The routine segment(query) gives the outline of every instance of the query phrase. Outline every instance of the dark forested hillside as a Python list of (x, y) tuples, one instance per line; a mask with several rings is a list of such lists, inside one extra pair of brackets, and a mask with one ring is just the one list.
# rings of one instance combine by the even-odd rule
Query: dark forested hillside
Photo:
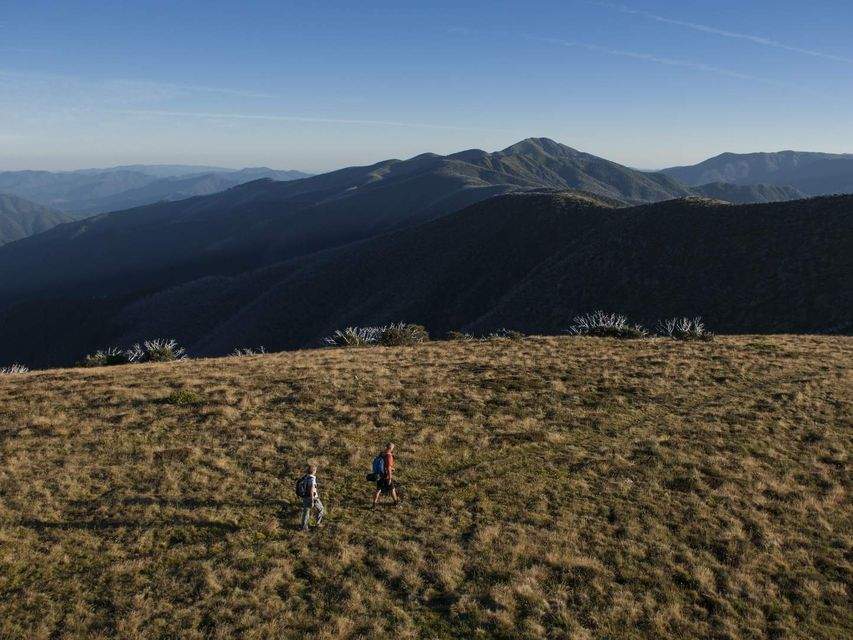
[[(319, 344), (322, 337), (340, 326), (405, 320), (424, 324), (436, 335), (455, 328), (478, 332), (504, 327), (531, 332), (559, 333), (567, 328), (575, 314), (599, 308), (622, 312), (643, 323), (674, 315), (701, 315), (719, 332), (849, 332), (853, 327), (850, 310), (853, 306), (853, 197), (820, 198), (770, 204), (737, 206), (692, 198), (620, 209), (589, 194), (541, 192), (511, 194), (493, 198), (426, 224), (233, 276), (209, 276), (141, 298), (39, 303), (12, 306), (1, 319), (7, 329), (0, 359), (66, 360), (86, 349), (163, 335), (180, 339), (196, 354), (223, 354), (238, 346), (263, 345), (272, 350)], [(89, 325), (83, 338), (60, 321), (40, 320), (37, 332), (29, 319), (66, 306), (75, 318), (100, 317), (97, 331)]]

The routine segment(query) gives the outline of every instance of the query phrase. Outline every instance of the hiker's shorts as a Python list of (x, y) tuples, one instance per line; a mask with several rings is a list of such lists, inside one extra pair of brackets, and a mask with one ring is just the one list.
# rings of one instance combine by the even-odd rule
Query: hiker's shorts
[(388, 493), (394, 489), (395, 487), (393, 480), (390, 481), (386, 479), (382, 478), (382, 479), (378, 480), (376, 484), (377, 489), (384, 493)]

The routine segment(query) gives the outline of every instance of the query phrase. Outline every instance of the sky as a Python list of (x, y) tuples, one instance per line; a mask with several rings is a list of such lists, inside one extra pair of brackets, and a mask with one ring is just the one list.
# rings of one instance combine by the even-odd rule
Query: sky
[(853, 152), (853, 3), (849, 0), (677, 0), (475, 2), (434, 0), (422, 2), (157, 1), (51, 2), (4, 0), (0, 4), (0, 170), (37, 169), (59, 170), (138, 163), (189, 163), (232, 167), (259, 166), (315, 172), (432, 152), (444, 154), (474, 147), (494, 151), (527, 137), (542, 136), (627, 165), (650, 169), (695, 162), (723, 152), (802, 150)]

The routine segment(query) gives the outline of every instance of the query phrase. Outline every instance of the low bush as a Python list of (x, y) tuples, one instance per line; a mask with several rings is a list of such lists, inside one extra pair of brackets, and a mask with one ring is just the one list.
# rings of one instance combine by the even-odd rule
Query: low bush
[(348, 327), (342, 330), (338, 330), (333, 334), (324, 339), (324, 343), (330, 346), (349, 347), (356, 347), (376, 345), (389, 346), (400, 346), (420, 344), (429, 340), (429, 335), (426, 329), (421, 325), (400, 322), (378, 327)]
[(155, 339), (145, 341), (142, 346), (134, 345), (133, 349), (141, 350), (141, 355), (140, 362), (168, 362), (186, 359), (186, 352), (184, 348), (179, 346), (177, 342), (173, 339), (168, 340), (164, 339)]
[(252, 348), (236, 348), (231, 352), (230, 356), (233, 357), (250, 356), (265, 355), (266, 353), (265, 347), (261, 346), (256, 349)]
[(19, 364), (15, 363), (6, 367), (0, 368), (0, 375), (10, 375), (26, 373), (29, 371), (29, 368), (24, 365)]
[(484, 339), (493, 340), (497, 339), (520, 340), (525, 337), (525, 334), (519, 331), (502, 328), (488, 334)]
[(647, 337), (648, 331), (640, 324), (629, 324), (628, 319), (623, 315), (612, 313), (606, 313), (600, 310), (589, 314), (575, 316), (573, 325), (569, 329), (570, 333), (577, 335), (603, 337), (610, 337), (626, 339), (635, 339)]
[(114, 346), (104, 350), (99, 350), (92, 354), (86, 355), (82, 362), (82, 366), (89, 367), (95, 367), (119, 365), (128, 364), (140, 361), (142, 354), (141, 348), (137, 345), (129, 349), (121, 349)]
[(447, 340), (454, 341), (474, 341), (477, 339), (474, 335), (469, 333), (452, 330), (447, 333)]
[(708, 331), (700, 317), (691, 318), (682, 317), (668, 319), (660, 322), (658, 326), (658, 331), (661, 335), (678, 340), (689, 340), (710, 341), (714, 339), (714, 334)]
[(338, 330), (324, 339), (324, 343), (330, 346), (351, 347), (367, 346), (376, 344), (379, 336), (379, 328), (375, 327), (348, 327), (343, 330)]
[(146, 341), (141, 344), (135, 344), (129, 348), (123, 349), (116, 347), (96, 351), (95, 353), (86, 355), (80, 364), (86, 367), (95, 367), (119, 365), (147, 362), (165, 362), (181, 360), (187, 358), (185, 349), (179, 346), (175, 340), (155, 339)]
[(388, 346), (402, 346), (419, 344), (424, 342), (429, 341), (429, 335), (426, 329), (422, 325), (414, 324), (408, 324), (401, 322), (396, 324), (391, 324), (380, 328), (377, 341), (379, 345)]

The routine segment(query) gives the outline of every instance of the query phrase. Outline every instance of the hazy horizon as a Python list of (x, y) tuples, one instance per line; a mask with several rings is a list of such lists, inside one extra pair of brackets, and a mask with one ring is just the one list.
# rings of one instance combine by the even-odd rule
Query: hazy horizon
[[(267, 168), (280, 171), (299, 171), (315, 175), (330, 172), (350, 166), (367, 166), (391, 159), (407, 160), (423, 153), (436, 153), (440, 155), (446, 155), (471, 149), (479, 149), (489, 152), (499, 151), (526, 138), (519, 138), (499, 148), (485, 150), (481, 147), (471, 147), (455, 149), (439, 152), (432, 149), (428, 149), (407, 155), (397, 155), (377, 158), (354, 163), (315, 169), (298, 166), (280, 166), (257, 164), (248, 164), (240, 166), (228, 166), (223, 163), (212, 161), (185, 162), (173, 161), (119, 161), (114, 164), (96, 166), (92, 165), (47, 167), (39, 166), (3, 167), (0, 161), (0, 171), (47, 171), (56, 173), (89, 170), (107, 170), (135, 165), (156, 166), (165, 166), (182, 165), (210, 169), (238, 171), (243, 169), (258, 168)], [(850, 151), (829, 151), (822, 149), (800, 149), (780, 148), (778, 149), (754, 149), (747, 151), (721, 151), (699, 157), (692, 161), (680, 163), (686, 165), (691, 165), (727, 152), (736, 153), (775, 153), (788, 151), (801, 152), (815, 152), (837, 154), (850, 154)], [(574, 147), (580, 151), (593, 154), (640, 171), (656, 171), (678, 165), (672, 163), (655, 166), (629, 164), (611, 156), (607, 156), (582, 148)], [(527, 136), (527, 138), (553, 138), (549, 136)], [(573, 147), (571, 144), (555, 139), (555, 141)]]
[(747, 3), (722, 0), (709, 9), (665, 0), (639, 0), (616, 3), (581, 0), (532, 3), (435, 2), (426, 8), (379, 2), (363, 7), (331, 2), (320, 8), (259, 1), (235, 7), (227, 2), (113, 6), (74, 0), (39, 4), (11, 2), (0, 13), (0, 170), (66, 170), (134, 164), (196, 164), (239, 168), (263, 166), (316, 173), (430, 152), (445, 154), (471, 148), (495, 151), (527, 137), (545, 137), (628, 166), (649, 169), (695, 163), (721, 153), (790, 150), (853, 153), (853, 43), (849, 38), (853, 4), (838, 1), (822, 2), (819, 10), (791, 0)]

